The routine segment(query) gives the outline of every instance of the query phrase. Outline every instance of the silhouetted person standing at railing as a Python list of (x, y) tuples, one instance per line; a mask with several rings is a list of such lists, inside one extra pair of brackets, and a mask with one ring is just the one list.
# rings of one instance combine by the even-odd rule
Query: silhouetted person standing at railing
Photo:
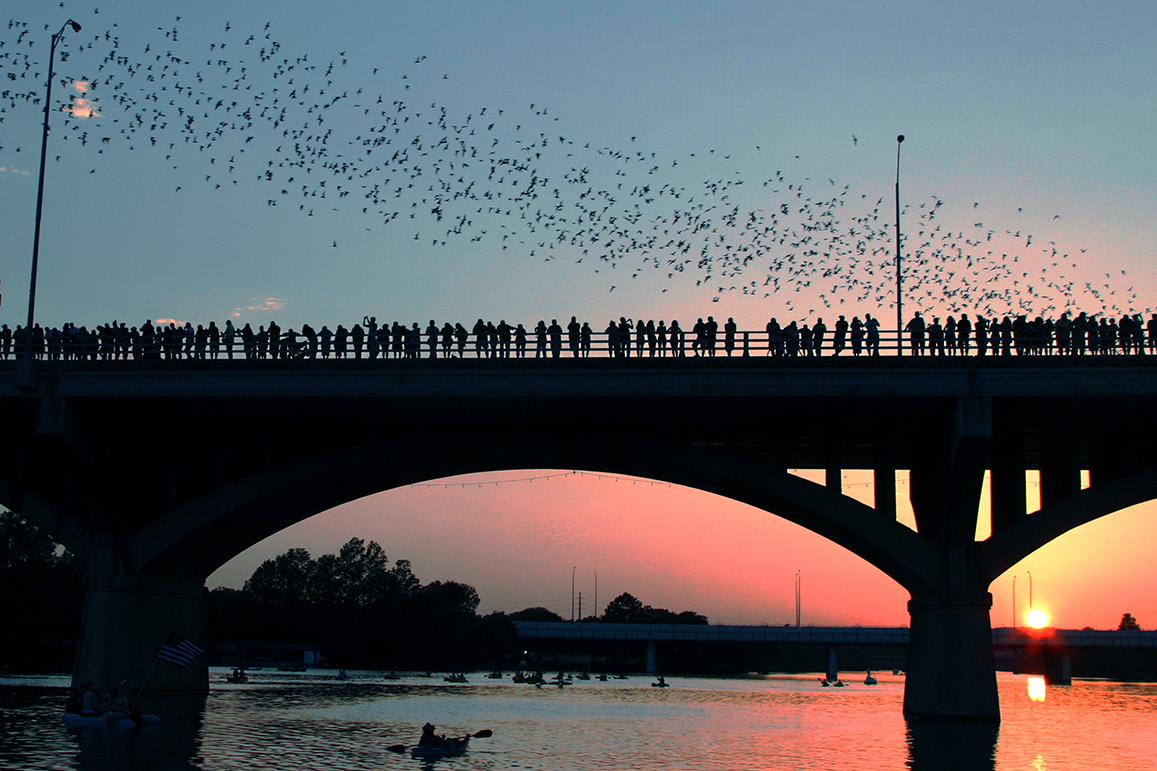
[(706, 324), (700, 316), (693, 326), (692, 332), (694, 337), (691, 347), (694, 356), (698, 356), (705, 352), (706, 344)]
[(350, 339), (352, 346), (353, 357), (356, 359), (361, 359), (365, 334), (364, 328), (359, 323), (355, 323), (350, 330)]
[(653, 319), (647, 321), (645, 329), (647, 344), (650, 357), (656, 357), (657, 339), (657, 331), (655, 323)]
[(668, 330), (671, 348), (673, 357), (681, 358), (685, 356), (685, 335), (677, 320), (673, 319)]
[(536, 347), (535, 358), (546, 358), (547, 353), (548, 331), (544, 320), (540, 320), (536, 326), (535, 330), (536, 342)]
[(577, 317), (572, 315), (571, 319), (567, 326), (568, 344), (573, 357), (577, 358), (579, 355), (581, 326), (577, 321)]
[(330, 358), (333, 335), (333, 332), (329, 329), (327, 325), (323, 325), (319, 333), (320, 351), (322, 360)]
[(440, 338), (443, 354), (443, 358), (447, 359), (452, 358), (452, 348), (454, 341), (454, 328), (447, 320), (440, 330)]
[[(794, 358), (799, 355), (801, 344), (801, 332), (796, 321), (792, 320), (784, 330), (785, 353), (788, 358)], [(809, 334), (809, 344), (810, 342), (810, 332)]]
[(822, 349), (827, 329), (822, 318), (818, 318), (811, 330), (812, 340), (812, 344), (814, 351), (814, 355), (818, 357), (822, 354)]
[(854, 316), (850, 326), (850, 337), (852, 350), (854, 356), (859, 356), (862, 350), (865, 333), (865, 326), (858, 316)]
[(729, 317), (724, 326), (724, 343), (726, 354), (730, 357), (735, 347), (737, 327), (733, 317)]
[(1013, 338), (1013, 323), (1009, 316), (1006, 315), (999, 324), (1000, 336), (1000, 348), (1002, 356), (1011, 356)]
[(427, 340), (428, 352), (428, 358), (436, 359), (439, 334), (439, 329), (434, 319), (431, 319), (425, 331)]
[(765, 330), (767, 337), (768, 355), (779, 357), (783, 356), (784, 352), (784, 334), (776, 318), (772, 317), (766, 325)]
[(522, 323), (519, 323), (514, 330), (515, 357), (520, 359), (525, 358), (528, 337), (527, 336), (527, 331)]
[(913, 355), (923, 355), (925, 348), (925, 332), (926, 328), (925, 323), (919, 312), (916, 312), (905, 328), (909, 336), (911, 351)]
[(631, 342), (632, 324), (624, 317), (620, 317), (619, 325), (618, 329), (619, 333), (618, 338), (618, 349), (624, 357), (630, 357), (631, 353)]
[(607, 345), (608, 357), (617, 358), (621, 356), (619, 344), (619, 329), (617, 324), (612, 318), (609, 322), (605, 332), (607, 339)]
[(705, 339), (708, 356), (713, 357), (715, 356), (718, 332), (718, 323), (714, 320), (713, 316), (709, 316), (705, 325)]
[(552, 319), (551, 325), (549, 325), (547, 330), (550, 343), (551, 353), (551, 358), (559, 358), (561, 354), (562, 342), (562, 327), (558, 324), (557, 319)]
[(944, 327), (944, 346), (947, 354), (951, 356), (956, 356), (957, 336), (956, 322), (953, 316), (949, 315), (946, 320)]
[(961, 354), (967, 356), (970, 349), (970, 341), (972, 326), (967, 314), (962, 314), (960, 319), (957, 323), (956, 331), (957, 337), (957, 346)]
[(865, 329), (867, 353), (872, 356), (879, 356), (880, 348), (880, 327), (879, 320), (871, 316), (871, 314), (865, 314)]
[(938, 317), (934, 316), (931, 324), (927, 326), (927, 334), (930, 356), (945, 356), (944, 339), (944, 331), (939, 321)]
[(974, 329), (978, 353), (979, 356), (985, 356), (989, 345), (989, 322), (986, 317), (977, 315)]
[(475, 341), (475, 353), (477, 358), (484, 358), (488, 352), (487, 329), (485, 322), (480, 317), (472, 328)]
[(833, 355), (838, 355), (846, 346), (846, 342), (849, 325), (844, 315), (840, 315), (834, 326), (833, 347)]
[(458, 355), (459, 358), (464, 358), (465, 354), (465, 349), (469, 334), (465, 327), (460, 323), (455, 323), (454, 330), (455, 341), (457, 345)]
[(280, 355), (280, 341), (281, 329), (275, 321), (271, 321), (268, 327), (268, 347), (270, 359), (277, 359)]
[(593, 331), (588, 322), (584, 321), (580, 329), (580, 351), (583, 358), (589, 357), (591, 351), (592, 343)]

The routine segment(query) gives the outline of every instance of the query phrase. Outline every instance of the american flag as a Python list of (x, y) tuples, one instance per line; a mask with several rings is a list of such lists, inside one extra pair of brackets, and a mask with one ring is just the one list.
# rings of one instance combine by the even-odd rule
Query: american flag
[(171, 631), (157, 658), (182, 667), (189, 665), (198, 655), (204, 654), (203, 650), (176, 632)]

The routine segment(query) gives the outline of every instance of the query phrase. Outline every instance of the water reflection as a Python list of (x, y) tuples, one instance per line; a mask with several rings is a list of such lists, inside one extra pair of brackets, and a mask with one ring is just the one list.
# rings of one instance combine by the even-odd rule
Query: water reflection
[(140, 771), (198, 769), (198, 743), (206, 701), (206, 694), (146, 694), (139, 703), (143, 712), (157, 715), (162, 721), (161, 725), (127, 729), (113, 729), (106, 726), (82, 726), (65, 729), (74, 744), (77, 766), (88, 771), (122, 771), (126, 769), (140, 769)]
[(1047, 687), (1045, 678), (1040, 676), (1031, 676), (1027, 680), (1028, 697), (1035, 702), (1041, 702), (1045, 701), (1047, 691)]
[(999, 723), (907, 720), (907, 741), (909, 753), (908, 767), (916, 771), (982, 771), (996, 768), (996, 748), (999, 732)]

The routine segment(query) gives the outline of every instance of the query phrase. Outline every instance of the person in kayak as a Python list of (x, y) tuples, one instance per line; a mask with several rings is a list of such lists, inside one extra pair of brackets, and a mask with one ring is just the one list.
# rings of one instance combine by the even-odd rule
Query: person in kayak
[(435, 734), (436, 726), (427, 722), (423, 727), (421, 736), (417, 746), (423, 746), (446, 747), (452, 743), (443, 735)]

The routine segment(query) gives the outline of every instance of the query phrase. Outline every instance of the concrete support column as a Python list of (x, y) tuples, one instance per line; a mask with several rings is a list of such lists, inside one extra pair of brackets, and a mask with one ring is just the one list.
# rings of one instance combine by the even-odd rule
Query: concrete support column
[(923, 595), (909, 601), (910, 625), (907, 673), (904, 698), (904, 715), (916, 719), (999, 722), (1000, 716), (990, 618), (992, 596), (989, 592), (962, 593)]
[(896, 487), (894, 463), (889, 454), (882, 453), (876, 460), (874, 471), (874, 486), (875, 490), (874, 507), (876, 512), (889, 519), (895, 520), (897, 515)]
[(992, 532), (996, 533), (1026, 517), (1027, 507), (1025, 465), (1023, 442), (1018, 436), (1001, 436), (993, 442), (991, 454), (991, 518)]
[(653, 642), (646, 643), (646, 672), (649, 674), (654, 674), (658, 672), (658, 656), (656, 644)]
[(1058, 435), (1051, 437), (1042, 451), (1040, 474), (1041, 502), (1042, 509), (1079, 493), (1081, 488), (1081, 472), (1079, 456), (1072, 440), (1067, 437)]
[(203, 613), (204, 583), (164, 581), (133, 576), (104, 575), (87, 577), (81, 632), (73, 675), (74, 687), (86, 681), (114, 687), (124, 679), (138, 687), (156, 663), (146, 689), (149, 693), (209, 690), (207, 656), (200, 656), (185, 668), (156, 659), (171, 630), (175, 631), (203, 649), (207, 649)]
[(837, 652), (834, 645), (827, 646), (827, 659), (826, 678), (827, 682), (833, 683), (837, 682), (839, 677), (838, 672), (838, 667)]
[(1068, 650), (1047, 650), (1044, 655), (1044, 675), (1047, 683), (1051, 685), (1072, 685), (1071, 662), (1071, 656)]

